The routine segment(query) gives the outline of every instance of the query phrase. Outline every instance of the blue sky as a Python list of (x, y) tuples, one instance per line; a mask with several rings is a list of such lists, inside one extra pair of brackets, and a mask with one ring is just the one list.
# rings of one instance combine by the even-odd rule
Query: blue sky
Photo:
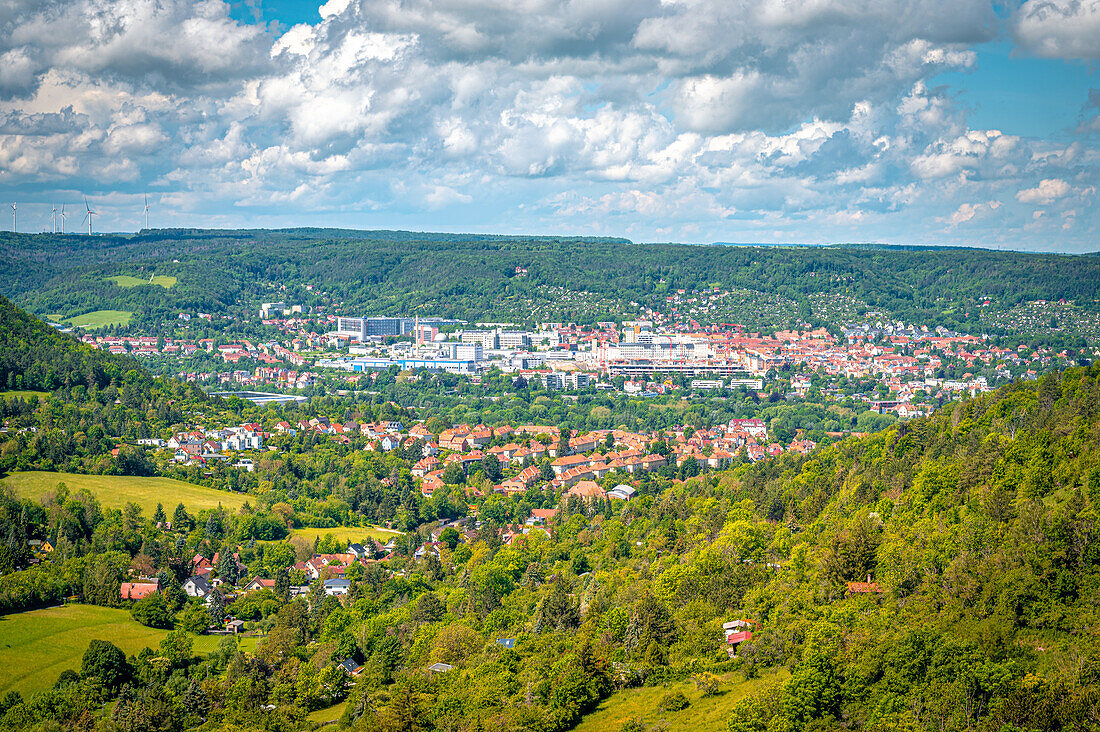
[(930, 84), (947, 84), (957, 103), (967, 111), (967, 120), (972, 126), (999, 129), (1007, 134), (1044, 138), (1072, 139), (1070, 133), (1082, 122), (1081, 115), (1090, 90), (1100, 84), (1095, 74), (1095, 63), (1069, 62), (1060, 59), (1038, 58), (1018, 52), (1010, 41), (1001, 40), (976, 47), (976, 62), (972, 69), (946, 72), (933, 77)]
[(319, 4), (294, 0), (254, 0), (247, 2), (240, 0), (234, 0), (228, 4), (230, 16), (239, 22), (248, 23), (270, 23), (277, 22), (288, 28), (301, 23), (316, 24), (321, 18), (318, 10)]
[(977, 0), (437, 0), (331, 0), (323, 4), (262, 0), (15, 0), (0, 7), (0, 200), (18, 203), (20, 230), (49, 230), (53, 206), (66, 204), (69, 231), (80, 221), (85, 194), (97, 211), (96, 230), (123, 231), (140, 229), (145, 193), (149, 193), (151, 226), (270, 227), (302, 225), (506, 233), (616, 235), (642, 241), (819, 243), (865, 241), (1079, 252), (1100, 250), (1097, 198), (1100, 125), (1100, 0), (1031, 0), (1013, 5)]

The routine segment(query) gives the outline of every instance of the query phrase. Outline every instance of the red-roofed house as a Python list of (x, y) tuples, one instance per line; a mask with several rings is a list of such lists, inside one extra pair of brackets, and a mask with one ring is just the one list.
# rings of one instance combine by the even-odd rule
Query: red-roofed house
[(121, 582), (120, 593), (121, 600), (140, 600), (159, 591), (159, 581), (152, 582)]
[(526, 521), (530, 525), (540, 526), (543, 525), (557, 515), (558, 509), (532, 509), (530, 518)]
[(868, 574), (866, 582), (847, 582), (847, 592), (849, 595), (856, 594), (882, 594), (883, 591), (878, 583), (871, 581), (871, 576)]
[(213, 566), (209, 560), (208, 560), (200, 554), (196, 554), (193, 558), (191, 564), (191, 570), (194, 575), (207, 575), (213, 570)]
[(429, 473), (440, 468), (442, 464), (438, 459), (433, 456), (428, 456), (415, 463), (410, 472), (414, 477), (423, 477)]
[(424, 475), (421, 482), (421, 491), (424, 496), (429, 496), (437, 489), (442, 488), (444, 484), (442, 478), (442, 470), (436, 470)]
[(566, 493), (567, 496), (577, 496), (587, 499), (604, 498), (606, 493), (596, 482), (589, 480), (582, 480), (572, 487)]
[(752, 639), (753, 633), (748, 630), (743, 631), (739, 631), (728, 633), (726, 636), (727, 643), (731, 645), (736, 645), (742, 642)]

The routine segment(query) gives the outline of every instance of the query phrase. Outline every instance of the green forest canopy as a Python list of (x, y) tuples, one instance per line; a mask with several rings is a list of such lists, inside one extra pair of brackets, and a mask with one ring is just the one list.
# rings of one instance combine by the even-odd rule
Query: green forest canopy
[[(554, 303), (546, 288), (590, 293), (603, 304), (585, 313), (589, 321), (614, 314), (613, 302), (655, 304), (672, 292), (717, 287), (769, 293), (798, 303), (804, 317), (811, 317), (807, 299), (817, 293), (843, 292), (894, 318), (979, 332), (979, 306), (988, 299), (1005, 310), (1024, 301), (1068, 299), (1094, 311), (1100, 304), (1100, 257), (969, 249), (855, 246), (809, 247), (707, 246), (633, 243), (618, 239), (515, 237), (298, 229), (225, 231), (165, 230), (137, 235), (0, 235), (1, 293), (35, 312), (71, 315), (103, 309), (128, 310), (161, 322), (175, 310), (217, 312), (289, 296), (310, 299), (305, 284), (328, 293), (344, 312), (376, 314), (425, 314), (477, 320), (501, 314), (502, 303), (527, 299)], [(140, 286), (122, 289), (106, 278), (122, 274), (147, 280), (151, 274), (179, 278), (175, 287)], [(526, 276), (516, 276), (516, 267), (526, 268)], [(569, 315), (568, 305), (559, 304), (559, 312)]]

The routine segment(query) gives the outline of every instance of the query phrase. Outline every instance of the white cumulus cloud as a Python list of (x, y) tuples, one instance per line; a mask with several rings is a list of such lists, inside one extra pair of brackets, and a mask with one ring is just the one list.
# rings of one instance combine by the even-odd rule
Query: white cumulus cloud
[(1017, 42), (1035, 55), (1053, 58), (1080, 59), (1100, 59), (1100, 0), (1027, 0), (1017, 11), (1014, 32)]
[(1016, 195), (1017, 200), (1023, 203), (1047, 205), (1070, 193), (1071, 187), (1066, 181), (1059, 179), (1043, 179), (1036, 187), (1018, 191)]
[(81, 190), (100, 194), (103, 227), (121, 229), (140, 224), (140, 211), (127, 208), (147, 187), (169, 202), (179, 224), (189, 214), (226, 225), (319, 223), (392, 226), (391, 215), (407, 226), (453, 225), (455, 211), (484, 230), (616, 233), (643, 239), (826, 241), (832, 237), (949, 243), (957, 226), (976, 234), (997, 230), (996, 242), (1041, 243), (1025, 230), (1034, 207), (1075, 195), (1075, 215), (1061, 219), (1070, 229), (1055, 245), (1086, 247), (1100, 235), (1089, 187), (1100, 162), (1090, 138), (1092, 107), (1085, 108), (1078, 138), (1068, 141), (1029, 139), (971, 125), (954, 89), (939, 86), (937, 74), (981, 66), (977, 47), (1008, 28), (1029, 53), (1094, 59), (1096, 34), (1089, 34), (1099, 0), (1030, 0), (1002, 22), (988, 0), (521, 0), (327, 0), (312, 21), (290, 27), (240, 22), (220, 0), (13, 0), (0, 4), (0, 189), (29, 210)]

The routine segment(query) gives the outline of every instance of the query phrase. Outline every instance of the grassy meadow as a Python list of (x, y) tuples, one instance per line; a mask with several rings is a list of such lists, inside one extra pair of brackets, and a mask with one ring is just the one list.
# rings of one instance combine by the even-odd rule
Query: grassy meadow
[[(193, 655), (203, 656), (207, 655), (215, 651), (224, 635), (202, 635), (194, 637), (193, 650)], [(238, 636), (239, 648), (243, 651), (251, 653), (255, 653), (258, 647), (260, 638), (257, 636), (247, 635), (249, 636)]]
[(132, 311), (114, 310), (101, 310), (91, 312), (68, 319), (70, 325), (85, 329), (93, 329), (107, 326), (128, 324), (132, 315)]
[(109, 640), (128, 654), (133, 654), (145, 647), (156, 647), (167, 632), (142, 626), (132, 619), (129, 610), (74, 604), (61, 607), (42, 609), (0, 617), (0, 695), (14, 689), (25, 695), (51, 686), (63, 670), (70, 669), (77, 670), (89, 641), (93, 639)]
[[(617, 692), (600, 704), (595, 711), (585, 716), (575, 728), (575, 732), (602, 732), (619, 729), (630, 718), (641, 718), (648, 728), (662, 722), (664, 732), (726, 732), (728, 717), (733, 705), (740, 699), (773, 683), (782, 681), (790, 674), (784, 668), (750, 680), (744, 680), (739, 672), (725, 675), (718, 695), (704, 698), (690, 680), (653, 687), (634, 688)], [(690, 702), (686, 708), (675, 712), (663, 711), (659, 707), (664, 696), (679, 690)]]
[[(128, 609), (76, 604), (36, 610), (0, 617), (0, 696), (13, 689), (25, 696), (52, 686), (62, 671), (68, 669), (79, 670), (82, 658), (90, 640), (99, 639), (111, 641), (128, 655), (136, 654), (144, 647), (156, 648), (168, 631), (145, 627), (133, 620)], [(196, 655), (205, 655), (215, 650), (222, 636), (204, 635), (195, 638), (193, 650)], [(254, 653), (258, 639), (254, 637), (240, 638), (241, 649)]]
[(330, 534), (338, 539), (345, 540), (351, 543), (360, 543), (368, 539), (376, 539), (384, 543), (401, 533), (395, 531), (382, 529), (375, 527), (337, 527), (333, 528), (294, 528), (291, 536), (301, 536), (311, 539), (322, 538)]
[(0, 391), (0, 399), (11, 398), (11, 399), (18, 398), (28, 399), (32, 397), (44, 397), (49, 395), (49, 392), (44, 391), (24, 390), (12, 390), (10, 391)]
[(158, 285), (168, 290), (175, 285), (178, 281), (176, 277), (163, 275), (156, 275), (149, 279), (145, 279), (127, 275), (118, 275), (104, 278), (124, 288), (130, 288), (146, 284)]
[(308, 715), (308, 719), (313, 722), (321, 724), (338, 720), (343, 714), (346, 708), (347, 702), (345, 701), (330, 707), (314, 711)]
[(159, 501), (170, 516), (177, 503), (182, 502), (190, 512), (216, 507), (220, 504), (228, 510), (237, 510), (247, 499), (246, 495), (221, 491), (168, 478), (94, 475), (34, 471), (13, 473), (0, 480), (0, 484), (11, 487), (17, 495), (41, 501), (46, 494), (55, 491), (58, 484), (63, 482), (72, 492), (85, 488), (93, 493), (105, 508), (121, 508), (130, 501), (140, 504), (147, 517), (152, 515)]

